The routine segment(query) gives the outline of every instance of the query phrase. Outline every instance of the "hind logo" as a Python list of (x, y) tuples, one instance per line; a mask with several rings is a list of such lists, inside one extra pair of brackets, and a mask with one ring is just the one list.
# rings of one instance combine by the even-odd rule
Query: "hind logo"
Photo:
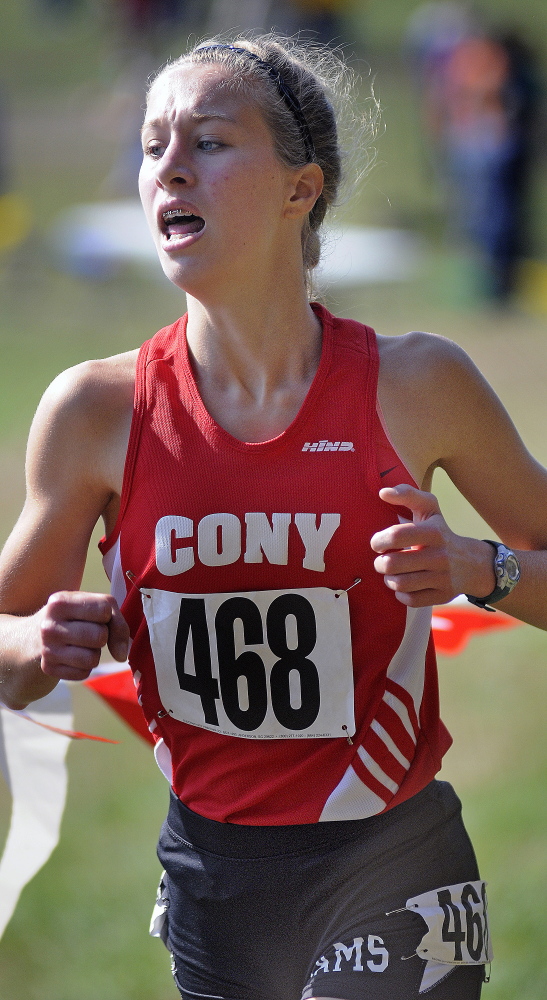
[(301, 450), (304, 452), (330, 452), (334, 451), (347, 452), (354, 452), (355, 450), (352, 442), (348, 441), (328, 441), (327, 439), (323, 439), (315, 442), (306, 442)]

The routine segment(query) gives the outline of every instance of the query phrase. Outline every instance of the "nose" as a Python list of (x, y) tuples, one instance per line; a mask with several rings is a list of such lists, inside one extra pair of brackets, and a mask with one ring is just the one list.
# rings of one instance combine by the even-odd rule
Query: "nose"
[(172, 141), (166, 149), (160, 160), (158, 160), (156, 168), (156, 179), (158, 184), (167, 189), (174, 187), (177, 188), (192, 183), (193, 177), (191, 168), (180, 144)]

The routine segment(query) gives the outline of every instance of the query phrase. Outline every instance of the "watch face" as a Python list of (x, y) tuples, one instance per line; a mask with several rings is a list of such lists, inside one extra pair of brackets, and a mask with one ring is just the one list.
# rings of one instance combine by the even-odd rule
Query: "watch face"
[(501, 589), (507, 589), (511, 590), (518, 581), (520, 577), (520, 569), (518, 561), (513, 552), (504, 547), (500, 546), (498, 553), (495, 559), (495, 568), (498, 586)]
[(505, 569), (509, 582), (514, 583), (518, 582), (520, 575), (520, 569), (518, 561), (514, 554), (510, 551), (505, 563)]

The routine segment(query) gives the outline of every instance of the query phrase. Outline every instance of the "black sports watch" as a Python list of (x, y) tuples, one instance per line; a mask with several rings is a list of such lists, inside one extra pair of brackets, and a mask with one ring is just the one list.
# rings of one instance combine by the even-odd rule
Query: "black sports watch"
[(483, 539), (495, 549), (494, 570), (496, 578), (496, 587), (489, 595), (483, 598), (479, 598), (466, 594), (468, 601), (477, 606), (489, 611), (495, 611), (489, 605), (497, 602), (510, 594), (520, 579), (520, 568), (518, 560), (514, 552), (502, 543)]

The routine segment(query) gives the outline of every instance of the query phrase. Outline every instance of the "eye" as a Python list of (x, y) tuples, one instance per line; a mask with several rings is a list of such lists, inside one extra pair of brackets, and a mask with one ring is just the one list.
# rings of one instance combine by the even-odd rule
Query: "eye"
[(211, 152), (216, 150), (222, 148), (224, 144), (218, 140), (212, 139), (200, 139), (197, 144), (198, 148), (206, 152)]
[(155, 141), (151, 141), (145, 145), (143, 151), (145, 156), (148, 156), (154, 159), (159, 159), (161, 156), (164, 148), (162, 144)]

